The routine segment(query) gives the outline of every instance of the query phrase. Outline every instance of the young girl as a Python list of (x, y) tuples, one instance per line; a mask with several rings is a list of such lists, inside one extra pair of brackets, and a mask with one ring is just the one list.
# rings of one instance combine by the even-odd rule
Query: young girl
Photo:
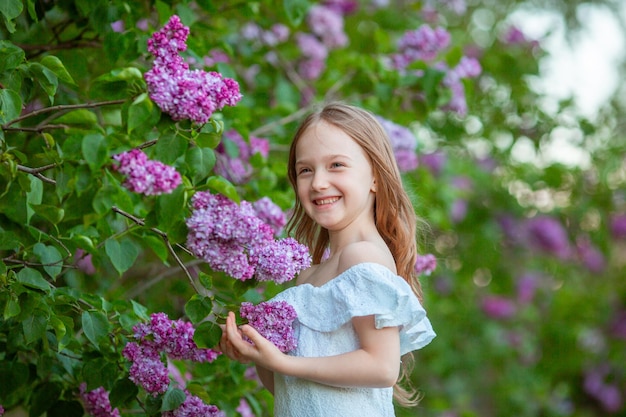
[[(288, 227), (297, 240), (310, 246), (314, 264), (299, 275), (294, 286), (277, 295), (272, 301), (284, 300), (294, 307), (298, 316), (294, 323), (298, 347), (286, 355), (249, 325), (236, 326), (234, 313), (229, 313), (220, 345), (225, 355), (242, 362), (254, 362), (264, 386), (275, 395), (275, 417), (332, 416), (394, 416), (393, 392), (400, 373), (402, 355), (425, 346), (435, 335), (421, 303), (421, 288), (414, 271), (416, 256), (416, 217), (411, 202), (403, 188), (400, 175), (388, 137), (373, 115), (361, 109), (341, 103), (332, 103), (307, 117), (297, 131), (290, 150), (288, 174), (297, 196), (295, 210)], [(411, 396), (396, 385), (396, 397), (402, 404), (411, 403)], [(247, 336), (254, 344), (249, 343), (241, 336)]]

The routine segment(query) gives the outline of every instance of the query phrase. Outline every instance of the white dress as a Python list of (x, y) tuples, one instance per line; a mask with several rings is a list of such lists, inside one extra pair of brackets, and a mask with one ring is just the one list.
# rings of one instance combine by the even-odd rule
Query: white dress
[[(298, 347), (289, 355), (309, 357), (332, 356), (359, 349), (358, 338), (351, 321), (353, 317), (374, 315), (376, 328), (399, 326), (401, 355), (421, 348), (429, 343), (435, 336), (425, 311), (405, 280), (382, 265), (374, 263), (362, 263), (353, 266), (320, 287), (304, 284), (289, 288), (274, 297), (272, 301), (284, 300), (293, 306), (298, 316), (294, 323), (295, 334), (298, 340)], [(386, 417), (395, 415), (392, 400), (393, 388), (338, 388), (275, 373), (274, 378), (274, 417)]]

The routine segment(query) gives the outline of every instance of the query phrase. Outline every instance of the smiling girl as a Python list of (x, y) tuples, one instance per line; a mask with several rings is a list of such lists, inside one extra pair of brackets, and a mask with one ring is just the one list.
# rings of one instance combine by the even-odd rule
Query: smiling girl
[(248, 324), (237, 328), (233, 312), (229, 314), (220, 345), (226, 355), (242, 362), (254, 362), (264, 385), (275, 395), (274, 415), (278, 417), (295, 416), (394, 416), (393, 396), (403, 405), (416, 404), (414, 393), (404, 390), (397, 384), (401, 371), (401, 357), (428, 344), (435, 335), (421, 303), (421, 288), (414, 269), (417, 254), (415, 211), (405, 191), (389, 140), (384, 130), (372, 114), (360, 108), (340, 103), (331, 103), (306, 118), (297, 131), (290, 149), (288, 175), (298, 198), (288, 228), (295, 238), (311, 248), (314, 264), (299, 275), (295, 286), (277, 295), (272, 301), (285, 301), (293, 306), (298, 316), (294, 323), (298, 344), (294, 351), (284, 354)]

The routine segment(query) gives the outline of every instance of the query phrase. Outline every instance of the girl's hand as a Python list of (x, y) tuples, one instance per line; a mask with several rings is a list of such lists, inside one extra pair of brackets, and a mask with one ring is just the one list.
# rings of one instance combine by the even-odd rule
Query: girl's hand
[[(222, 336), (220, 342), (220, 347), (223, 353), (232, 359), (244, 363), (252, 362), (269, 370), (275, 370), (282, 358), (286, 356), (271, 342), (258, 333), (251, 325), (244, 325), (238, 328), (236, 324), (234, 312), (229, 312), (226, 323), (222, 328)], [(248, 338), (255, 344), (252, 344), (244, 339), (243, 336)]]

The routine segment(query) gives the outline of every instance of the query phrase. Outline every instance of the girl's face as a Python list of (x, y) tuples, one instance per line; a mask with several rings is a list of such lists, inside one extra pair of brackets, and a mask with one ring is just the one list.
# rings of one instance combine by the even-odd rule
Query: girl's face
[(373, 210), (376, 186), (370, 161), (361, 147), (349, 136), (339, 128), (322, 121), (309, 127), (300, 138), (296, 146), (295, 170), (297, 177), (297, 195), (304, 209), (311, 218), (321, 226), (331, 231), (339, 231), (353, 225), (358, 227), (364, 222), (373, 224), (374, 220)]

